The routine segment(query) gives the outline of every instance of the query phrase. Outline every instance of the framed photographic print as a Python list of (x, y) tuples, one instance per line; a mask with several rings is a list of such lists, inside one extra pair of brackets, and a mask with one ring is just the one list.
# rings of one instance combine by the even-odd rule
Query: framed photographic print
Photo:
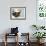
[(37, 0), (37, 5), (36, 3), (37, 10), (36, 21), (37, 25), (46, 25), (45, 22), (46, 24), (46, 0)]
[(46, 0), (37, 0), (37, 16), (40, 18), (46, 18)]
[(36, 18), (36, 22), (38, 26), (45, 26), (44, 30), (38, 30), (43, 32), (46, 31), (46, 0), (37, 0), (37, 5), (36, 3), (37, 7), (36, 5), (37, 9), (37, 13)]
[(13, 20), (25, 20), (26, 18), (26, 7), (10, 7), (10, 19)]

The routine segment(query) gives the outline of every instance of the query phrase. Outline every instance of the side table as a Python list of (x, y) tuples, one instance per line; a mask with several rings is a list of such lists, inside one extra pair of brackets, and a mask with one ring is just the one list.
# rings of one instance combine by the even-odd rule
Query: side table
[(18, 46), (18, 33), (16, 34), (17, 33), (13, 34), (7, 33), (5, 35), (5, 46), (7, 46), (7, 42), (8, 44), (7, 40), (8, 36), (7, 38), (8, 35), (9, 37), (12, 36), (16, 36), (16, 40), (15, 38), (16, 42), (16, 45), (14, 46)]

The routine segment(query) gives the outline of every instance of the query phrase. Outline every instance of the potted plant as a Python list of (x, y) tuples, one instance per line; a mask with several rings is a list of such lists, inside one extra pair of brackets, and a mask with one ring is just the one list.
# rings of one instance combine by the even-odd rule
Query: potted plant
[(46, 38), (43, 36), (46, 36), (45, 34), (46, 34), (45, 32), (35, 32), (33, 35), (37, 38), (37, 42), (40, 43), (41, 43), (40, 41), (43, 37)]

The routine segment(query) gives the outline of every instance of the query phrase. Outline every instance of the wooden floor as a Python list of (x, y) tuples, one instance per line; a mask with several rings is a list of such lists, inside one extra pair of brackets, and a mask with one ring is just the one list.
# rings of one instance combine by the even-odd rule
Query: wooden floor
[[(30, 43), (30, 46), (37, 46), (37, 43), (32, 43), (34, 42)], [(7, 44), (9, 45), (6, 46), (15, 46), (15, 43), (11, 43), (13, 42)], [(4, 46), (4, 45), (3, 41), (2, 44), (0, 41), (0, 46)], [(46, 43), (43, 43), (45, 44), (40, 46), (46, 46)], [(22, 45), (21, 44), (21, 46), (22, 46)], [(25, 45), (24, 44), (24, 46), (25, 46)]]

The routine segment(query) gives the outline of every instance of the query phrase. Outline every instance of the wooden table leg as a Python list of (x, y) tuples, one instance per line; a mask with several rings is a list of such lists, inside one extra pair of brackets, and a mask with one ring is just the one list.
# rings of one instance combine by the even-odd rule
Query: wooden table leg
[(5, 34), (5, 46), (7, 46), (7, 34)]
[(18, 46), (18, 35), (17, 33), (16, 40), (16, 45), (14, 46)]
[(18, 33), (17, 35), (17, 46), (18, 46)]

